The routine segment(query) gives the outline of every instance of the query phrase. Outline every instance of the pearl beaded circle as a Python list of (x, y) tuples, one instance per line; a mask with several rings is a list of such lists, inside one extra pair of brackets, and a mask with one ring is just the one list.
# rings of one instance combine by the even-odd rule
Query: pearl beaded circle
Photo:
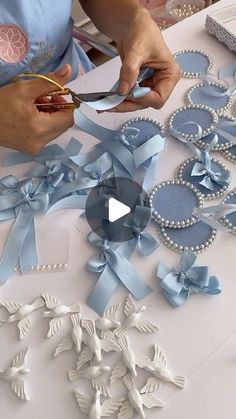
[[(213, 103), (212, 105), (211, 100), (215, 97), (206, 91), (205, 97), (202, 103), (198, 102), (197, 103), (195, 97), (194, 99), (194, 94), (197, 90), (201, 90), (203, 88), (207, 89), (208, 85), (206, 85), (203, 83), (198, 83), (190, 88), (185, 97), (186, 103), (192, 105), (205, 105), (211, 107), (217, 114), (221, 114), (225, 111), (229, 109), (232, 103), (233, 99), (233, 97), (228, 94), (225, 95), (224, 98), (227, 98), (226, 103), (225, 105), (218, 108)], [(222, 93), (226, 92), (227, 94), (227, 88), (222, 84), (214, 82), (210, 82), (208, 86), (216, 87), (216, 89), (221, 91)]]
[[(150, 118), (146, 117), (137, 117), (131, 119), (124, 124), (121, 129), (121, 133), (125, 133), (125, 131), (128, 127), (132, 127), (132, 124), (140, 122), (146, 122), (152, 124), (158, 130), (156, 131), (161, 133), (159, 134), (164, 137), (165, 137), (165, 125), (160, 122)], [(144, 140), (143, 143), (145, 142)], [(131, 141), (132, 143), (132, 140)]]
[(228, 160), (233, 163), (236, 164), (236, 144), (227, 149), (223, 151), (222, 152), (223, 156)]
[[(203, 129), (201, 134), (201, 138), (203, 138), (208, 135), (216, 128), (216, 124), (218, 123), (218, 116), (214, 110), (207, 106), (203, 105), (188, 105), (180, 108), (175, 111), (171, 116), (169, 120), (169, 128), (170, 134), (174, 137), (178, 139), (181, 137), (183, 141), (190, 142), (195, 142), (200, 139), (199, 138), (199, 134), (192, 134), (179, 131), (179, 126), (175, 127), (175, 120), (177, 116), (181, 113), (185, 112), (187, 110), (199, 110), (199, 109), (204, 111), (210, 115), (211, 122), (208, 128)], [(195, 120), (193, 122), (197, 124), (199, 122)]]
[[(189, 216), (178, 220), (178, 221), (165, 218), (162, 213), (158, 213), (158, 211), (155, 207), (154, 200), (158, 196), (158, 192), (163, 188), (167, 188), (172, 185), (177, 185), (181, 186), (190, 190), (194, 196), (196, 200), (196, 207), (201, 208), (203, 204), (202, 196), (199, 192), (194, 186), (187, 182), (178, 180), (170, 180), (161, 183), (155, 186), (152, 191), (149, 197), (149, 205), (151, 209), (152, 213), (152, 218), (159, 224), (163, 227), (178, 228), (184, 228), (194, 224), (197, 220), (190, 212)], [(177, 205), (174, 201), (172, 205)]]
[(200, 78), (202, 77), (202, 73), (206, 73), (210, 71), (213, 65), (213, 62), (211, 58), (208, 54), (201, 50), (197, 49), (185, 49), (174, 54), (174, 57), (181, 68), (181, 63), (179, 62), (178, 57), (184, 54), (186, 55), (189, 54), (199, 54), (206, 58), (206, 65), (203, 67), (196, 70), (198, 71), (183, 71), (182, 69), (181, 73), (182, 77), (187, 78)]
[(180, 244), (180, 241), (174, 241), (171, 236), (173, 229), (169, 229), (164, 227), (158, 227), (158, 231), (160, 236), (161, 241), (168, 247), (173, 250), (179, 253), (182, 253), (187, 250), (191, 250), (193, 252), (197, 253), (201, 253), (206, 250), (207, 250), (209, 246), (213, 243), (216, 237), (217, 231), (201, 221), (198, 221), (198, 222), (191, 226), (183, 230), (184, 233), (186, 233), (188, 229), (194, 228), (198, 229), (200, 225), (200, 224), (205, 225), (209, 232), (209, 237), (201, 243), (187, 246)]

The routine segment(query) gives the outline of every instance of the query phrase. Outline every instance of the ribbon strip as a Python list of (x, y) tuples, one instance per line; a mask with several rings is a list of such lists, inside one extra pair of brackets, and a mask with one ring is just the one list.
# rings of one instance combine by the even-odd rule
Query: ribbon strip
[[(142, 87), (138, 85), (144, 80), (152, 76), (154, 72), (154, 70), (150, 68), (142, 68), (139, 73), (139, 75), (135, 85), (129, 94), (124, 96), (118, 95), (116, 94), (113, 96), (108, 97), (95, 102), (83, 102), (87, 105), (92, 108), (96, 110), (104, 111), (115, 107), (122, 103), (128, 96), (130, 96), (136, 99), (145, 95), (149, 93), (151, 89), (146, 87)], [(112, 91), (116, 92), (118, 88), (119, 84), (118, 80), (111, 89), (110, 91)]]

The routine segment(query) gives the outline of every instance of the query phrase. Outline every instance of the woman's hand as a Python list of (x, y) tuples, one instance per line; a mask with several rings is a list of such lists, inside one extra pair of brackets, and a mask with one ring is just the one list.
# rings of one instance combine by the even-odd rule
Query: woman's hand
[[(34, 80), (22, 80), (0, 88), (0, 112), (1, 118), (0, 145), (27, 153), (32, 154), (39, 152), (46, 143), (60, 135), (73, 125), (73, 113), (68, 110), (59, 110), (52, 113), (44, 112), (40, 112), (35, 105), (36, 100), (41, 97), (40, 103), (47, 103), (46, 95), (55, 90), (55, 86), (43, 79), (36, 79)], [(66, 65), (55, 73), (50, 73), (48, 76), (63, 85), (67, 82), (70, 76), (71, 70), (70, 66)]]
[(180, 70), (172, 55), (164, 41), (160, 30), (149, 14), (145, 9), (140, 9), (132, 19), (127, 24), (122, 32), (119, 40), (117, 46), (122, 62), (122, 66), (120, 74), (120, 82), (119, 89), (121, 93), (128, 93), (134, 85), (139, 73), (140, 67), (152, 67), (155, 71), (153, 77), (143, 82), (143, 85), (151, 88), (151, 92), (138, 100), (127, 100), (113, 110), (120, 112), (137, 110), (142, 108), (151, 107), (158, 109), (162, 107), (168, 98), (174, 88), (180, 77)]

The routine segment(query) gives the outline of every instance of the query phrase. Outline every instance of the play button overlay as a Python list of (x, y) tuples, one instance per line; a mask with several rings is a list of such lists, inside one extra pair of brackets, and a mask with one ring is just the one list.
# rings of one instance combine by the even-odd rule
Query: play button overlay
[(112, 177), (105, 180), (91, 190), (87, 198), (85, 212), (88, 223), (93, 231), (105, 240), (116, 242), (121, 242), (126, 241), (133, 237), (133, 233), (130, 227), (130, 220), (134, 217), (136, 205), (143, 205), (146, 195), (141, 186), (137, 183), (130, 179), (121, 177), (117, 178)]
[(108, 218), (109, 222), (114, 222), (131, 212), (131, 208), (114, 198), (109, 198), (108, 203)]

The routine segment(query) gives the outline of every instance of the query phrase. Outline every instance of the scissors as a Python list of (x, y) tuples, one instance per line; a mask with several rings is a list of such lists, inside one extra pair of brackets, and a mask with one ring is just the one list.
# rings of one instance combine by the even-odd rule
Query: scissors
[(72, 102), (56, 103), (35, 103), (35, 105), (39, 110), (56, 109), (75, 109), (79, 107), (81, 103), (86, 102), (95, 102), (104, 98), (116, 95), (123, 96), (127, 96), (115, 91), (103, 92), (81, 93), (76, 93), (69, 88), (65, 88), (57, 82), (49, 77), (41, 74), (28, 72), (20, 74), (13, 79), (12, 82), (18, 81), (21, 78), (40, 78), (45, 80), (51, 83), (56, 86), (59, 90), (54, 91), (48, 94), (47, 97), (60, 96), (64, 96), (71, 95), (72, 99)]

